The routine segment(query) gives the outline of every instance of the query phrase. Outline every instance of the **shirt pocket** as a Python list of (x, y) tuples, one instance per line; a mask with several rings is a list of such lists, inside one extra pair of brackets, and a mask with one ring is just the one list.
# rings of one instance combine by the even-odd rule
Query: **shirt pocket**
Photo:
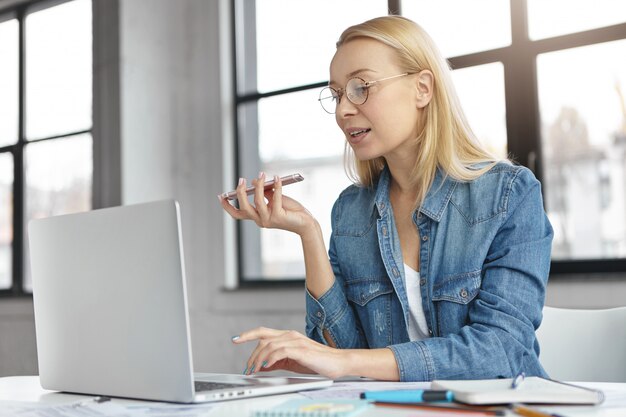
[(477, 295), (480, 289), (481, 279), (481, 270), (474, 271), (447, 276), (434, 286), (432, 298), (435, 308), (437, 316), (437, 324), (440, 336), (444, 336), (451, 333), (457, 333), (464, 326), (468, 324), (468, 318), (469, 304)]
[(336, 236), (349, 237), (363, 237), (372, 231), (377, 219), (377, 214), (375, 210), (371, 210), (368, 214), (367, 210), (363, 212), (349, 213), (351, 214), (346, 213), (343, 217), (338, 214), (336, 216), (337, 221), (334, 228), (334, 233)]
[(391, 307), (393, 288), (387, 277), (379, 279), (362, 279), (345, 281), (345, 291), (348, 301), (352, 305), (360, 323), (370, 348), (386, 347), (391, 343), (392, 329)]

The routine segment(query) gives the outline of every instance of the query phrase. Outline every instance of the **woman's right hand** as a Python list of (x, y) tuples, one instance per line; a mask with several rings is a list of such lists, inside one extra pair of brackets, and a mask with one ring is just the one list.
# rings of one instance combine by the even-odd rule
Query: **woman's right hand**
[(252, 184), (255, 188), (253, 204), (248, 200), (246, 192), (246, 180), (241, 178), (236, 189), (239, 208), (234, 207), (226, 198), (220, 198), (222, 206), (233, 218), (240, 220), (252, 220), (260, 227), (281, 229), (296, 233), (302, 236), (316, 221), (309, 211), (297, 201), (289, 197), (282, 195), (282, 182), (278, 176), (274, 177), (275, 184), (273, 190), (264, 191), (265, 174), (261, 172), (258, 178), (252, 180)]

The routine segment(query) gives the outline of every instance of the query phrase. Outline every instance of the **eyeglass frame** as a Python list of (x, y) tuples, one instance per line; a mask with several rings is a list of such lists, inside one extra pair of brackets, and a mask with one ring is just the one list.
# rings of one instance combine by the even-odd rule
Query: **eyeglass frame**
[[(357, 105), (362, 105), (366, 103), (369, 97), (369, 88), (373, 85), (383, 81), (406, 76), (416, 74), (416, 72), (406, 72), (404, 73), (382, 78), (377, 80), (370, 81), (366, 81), (362, 78), (357, 76), (352, 77), (346, 82), (346, 86), (342, 89), (336, 89), (330, 86), (324, 87), (320, 92), (320, 96), (318, 99), (323, 110), (329, 114), (336, 114), (336, 110), (333, 112), (329, 112), (323, 104), (321, 100), (326, 100), (335, 96), (326, 97), (322, 98), (321, 96), (323, 92), (327, 89), (333, 91), (337, 94), (338, 100), (335, 106), (335, 108), (339, 105), (344, 94), (352, 104)], [(363, 102), (359, 103), (354, 102), (349, 96), (345, 94), (346, 89), (347, 85), (354, 79), (360, 80), (363, 82), (363, 86), (366, 90), (365, 100)]]

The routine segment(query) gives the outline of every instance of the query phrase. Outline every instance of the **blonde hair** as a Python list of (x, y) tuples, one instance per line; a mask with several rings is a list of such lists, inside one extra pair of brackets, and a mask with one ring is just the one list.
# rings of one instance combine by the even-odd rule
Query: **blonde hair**
[[(427, 68), (434, 74), (432, 99), (424, 109), (422, 121), (423, 129), (417, 138), (417, 162), (411, 174), (411, 183), (417, 187), (416, 207), (421, 206), (432, 183), (439, 166), (445, 173), (458, 181), (471, 181), (485, 173), (501, 160), (482, 146), (473, 133), (463, 112), (451, 79), (449, 66), (428, 34), (415, 22), (399, 16), (384, 16), (350, 27), (343, 32), (337, 44), (337, 48), (346, 43), (357, 38), (369, 38), (379, 41), (395, 50), (399, 64), (403, 71), (415, 74)], [(373, 186), (385, 166), (385, 159), (381, 157), (366, 161), (358, 161), (346, 142), (345, 164), (348, 175), (355, 183), (365, 186)], [(479, 167), (475, 166), (484, 163)]]

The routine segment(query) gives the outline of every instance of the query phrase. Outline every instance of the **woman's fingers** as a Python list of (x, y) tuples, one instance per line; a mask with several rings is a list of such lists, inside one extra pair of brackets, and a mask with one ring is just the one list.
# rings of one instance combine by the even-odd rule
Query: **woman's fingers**
[(260, 342), (248, 361), (253, 370), (259, 371), (271, 367), (281, 360), (289, 359), (298, 362), (298, 353), (304, 349), (300, 334), (294, 331), (289, 331), (280, 336)]
[(236, 190), (239, 206), (239, 211), (243, 212), (247, 216), (246, 218), (253, 220), (258, 223), (259, 216), (255, 208), (249, 203), (246, 191), (246, 180), (242, 178)]
[(263, 327), (259, 327), (254, 329), (243, 332), (239, 335), (232, 338), (233, 342), (238, 344), (259, 339), (280, 336), (288, 331), (283, 330), (279, 330)]
[(272, 208), (274, 213), (278, 212), (279, 213), (283, 211), (282, 202), (282, 182), (279, 176), (275, 174), (274, 179), (275, 183), (274, 184), (274, 190), (272, 196)]
[(262, 367), (261, 371), (266, 372), (270, 372), (276, 370), (287, 370), (298, 373), (305, 374), (315, 374), (316, 372), (311, 369), (300, 364), (292, 360), (288, 359), (277, 360), (273, 365), (267, 365)]
[(250, 341), (259, 340), (259, 341), (255, 349), (251, 354), (246, 364), (244, 374), (250, 374), (261, 369), (265, 365), (261, 362), (257, 363), (257, 358), (259, 354), (267, 345), (269, 343), (278, 339), (289, 331), (272, 329), (263, 327), (260, 327), (255, 329), (244, 332), (239, 335), (232, 338), (232, 341), (237, 344), (244, 343)]
[(323, 353), (324, 349), (328, 348), (310, 339), (298, 332), (291, 330), (289, 331), (275, 331), (275, 336), (270, 336), (260, 339), (257, 346), (250, 356), (246, 364), (246, 374), (277, 369), (284, 369), (296, 372), (305, 373), (313, 373), (312, 369), (305, 363), (311, 360), (312, 355)]
[(269, 222), (270, 214), (265, 200), (264, 193), (265, 173), (260, 172), (258, 179), (252, 181), (255, 186), (254, 199), (256, 210), (259, 216), (260, 222), (256, 223), (261, 227), (269, 227)]
[(246, 363), (244, 374), (250, 375), (257, 372), (281, 369), (302, 373), (317, 373), (334, 379), (345, 374), (346, 352), (341, 350), (329, 347), (310, 339), (301, 333), (292, 330), (286, 331), (260, 327), (240, 334), (232, 339), (234, 343), (258, 340), (258, 344)]
[(252, 180), (254, 191), (252, 201), (249, 201), (249, 197), (246, 193), (246, 180), (241, 178), (235, 192), (239, 203), (237, 208), (221, 197), (222, 207), (236, 220), (252, 220), (261, 228), (274, 228), (286, 230), (299, 234), (311, 223), (310, 219), (313, 217), (300, 203), (282, 194), (282, 182), (278, 176), (274, 176), (274, 188), (264, 190), (266, 176), (262, 171), (257, 178)]
[(245, 214), (236, 208), (232, 205), (231, 204), (228, 199), (224, 198), (221, 198), (221, 204), (224, 210), (230, 215), (234, 218), (238, 220), (246, 219), (247, 218)]

